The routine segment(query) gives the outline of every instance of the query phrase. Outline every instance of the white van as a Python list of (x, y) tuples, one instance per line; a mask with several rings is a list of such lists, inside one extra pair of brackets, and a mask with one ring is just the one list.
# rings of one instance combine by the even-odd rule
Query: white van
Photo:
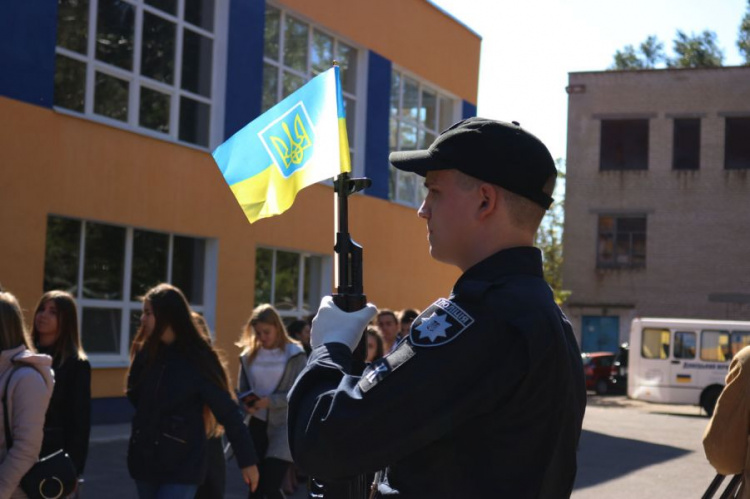
[(708, 415), (712, 414), (717, 398), (721, 392), (732, 356), (744, 347), (750, 345), (750, 322), (659, 318), (637, 318), (632, 321), (630, 336), (630, 350), (628, 374), (628, 397), (635, 399), (665, 403), (700, 405)]

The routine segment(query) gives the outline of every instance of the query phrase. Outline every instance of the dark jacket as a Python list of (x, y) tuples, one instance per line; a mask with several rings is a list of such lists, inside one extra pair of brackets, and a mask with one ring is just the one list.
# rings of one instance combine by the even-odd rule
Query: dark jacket
[[(75, 358), (69, 358), (61, 365), (59, 359), (54, 359), (52, 366), (55, 378), (55, 386), (46, 415), (44, 430), (44, 438), (40, 455), (42, 458), (62, 448), (72, 459), (79, 476), (83, 474), (88, 451), (91, 420), (91, 367), (88, 361)], [(39, 353), (52, 354), (47, 348), (39, 347)]]
[(367, 368), (361, 378), (349, 375), (351, 353), (345, 346), (334, 343), (317, 347), (290, 394), (289, 427), (294, 462), (313, 476), (330, 480), (385, 469), (384, 477), (378, 486), (380, 496), (447, 498), (487, 497), (530, 498), (561, 498), (570, 496), (576, 473), (576, 453), (586, 401), (582, 360), (571, 326), (553, 299), (552, 292), (543, 279), (541, 253), (533, 247), (506, 249), (473, 266), (459, 278), (449, 299), (440, 299), (425, 310), (413, 323), (410, 336), (391, 353)]
[(227, 438), (231, 442), (240, 468), (256, 464), (258, 460), (248, 431), (242, 420), (239, 407), (230, 395), (201, 374), (179, 349), (178, 345), (162, 346), (154, 362), (149, 364), (146, 360), (144, 352), (139, 353), (134, 360), (129, 374), (127, 396), (136, 409), (132, 424), (132, 431), (128, 451), (128, 468), (133, 479), (164, 483), (201, 484), (204, 480), (208, 467), (206, 447), (207, 440), (203, 416), (203, 405), (208, 406), (220, 424), (224, 426)]

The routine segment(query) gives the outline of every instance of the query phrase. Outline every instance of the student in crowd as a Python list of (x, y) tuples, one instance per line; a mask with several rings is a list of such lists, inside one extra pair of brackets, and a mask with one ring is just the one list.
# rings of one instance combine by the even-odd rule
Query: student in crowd
[[(225, 493), (226, 471), (226, 464), (222, 439), (222, 433), (220, 428), (216, 427), (210, 431), (211, 436), (208, 439), (206, 451), (208, 456), (208, 467), (206, 477), (204, 481), (198, 488), (195, 499), (210, 499), (223, 498)], [(198, 328), (198, 330), (209, 343), (213, 343), (211, 337), (210, 330), (203, 316), (193, 310), (191, 314)]]
[(38, 352), (51, 356), (55, 380), (55, 385), (46, 415), (44, 430), (44, 439), (41, 452), (42, 457), (62, 449), (69, 455), (76, 469), (77, 477), (82, 477), (88, 452), (90, 429), (91, 399), (91, 366), (81, 345), (76, 301), (71, 294), (63, 291), (50, 291), (42, 295), (35, 309), (32, 333), (32, 341)]
[[(0, 291), (0, 390), (5, 401), (0, 433), (0, 498), (26, 498), (19, 485), (22, 478), (37, 461), (42, 445), (45, 414), (53, 390), (52, 359), (48, 356), (33, 353), (18, 301), (12, 294)], [(6, 439), (6, 423), (12, 440), (12, 447)]]
[(400, 328), (399, 339), (406, 337), (409, 335), (412, 322), (419, 316), (419, 312), (414, 309), (403, 309), (399, 314), (399, 324)]
[(377, 330), (371, 327), (367, 327), (366, 331), (367, 337), (367, 353), (366, 362), (368, 365), (377, 360), (383, 357), (384, 353), (383, 341)]
[(292, 321), (287, 328), (290, 337), (300, 342), (308, 357), (311, 351), (310, 340), (310, 331), (311, 329), (309, 321), (301, 320)]
[(252, 415), (249, 426), (255, 446), (261, 458), (259, 467), (261, 478), (257, 491), (250, 494), (250, 498), (276, 499), (285, 497), (280, 487), (292, 461), (287, 432), (287, 393), (306, 364), (306, 355), (298, 342), (290, 338), (276, 309), (267, 303), (255, 308), (243, 331), (238, 346), (242, 348), (238, 385), (240, 394), (252, 390), (259, 399), (245, 409)]
[(219, 424), (223, 426), (228, 439), (233, 447), (244, 480), (254, 491), (259, 480), (255, 450), (230, 387), (227, 375), (217, 352), (197, 327), (183, 293), (171, 284), (160, 284), (148, 291), (144, 297), (141, 325), (131, 348), (131, 364), (127, 380), (127, 396), (135, 408), (128, 452), (128, 466), (131, 477), (135, 479), (140, 499), (185, 499), (194, 497), (199, 485), (205, 481), (208, 464), (206, 439), (215, 435)]
[(376, 324), (383, 340), (385, 354), (389, 353), (394, 350), (398, 342), (400, 329), (399, 323), (395, 313), (391, 310), (387, 309), (380, 309), (376, 317)]

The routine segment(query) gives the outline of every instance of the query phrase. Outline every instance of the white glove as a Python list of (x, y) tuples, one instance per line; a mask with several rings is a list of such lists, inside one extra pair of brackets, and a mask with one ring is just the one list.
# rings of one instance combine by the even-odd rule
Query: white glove
[(331, 296), (326, 296), (322, 300), (317, 314), (312, 322), (311, 337), (311, 346), (315, 348), (323, 344), (332, 343), (341, 343), (345, 345), (352, 351), (356, 348), (367, 325), (377, 313), (377, 308), (372, 304), (368, 303), (366, 307), (355, 312), (344, 312), (335, 305)]

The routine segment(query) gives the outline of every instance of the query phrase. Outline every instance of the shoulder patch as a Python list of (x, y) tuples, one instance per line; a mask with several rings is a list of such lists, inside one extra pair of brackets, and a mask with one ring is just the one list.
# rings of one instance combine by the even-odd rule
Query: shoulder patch
[(384, 357), (374, 362), (364, 370), (358, 385), (363, 394), (367, 392), (389, 375), (414, 356), (415, 352), (411, 345), (406, 341), (401, 341), (396, 349)]
[(419, 315), (412, 324), (410, 332), (409, 340), (414, 346), (427, 347), (441, 346), (448, 343), (458, 336), (474, 322), (474, 318), (450, 300), (441, 298), (434, 303)]

